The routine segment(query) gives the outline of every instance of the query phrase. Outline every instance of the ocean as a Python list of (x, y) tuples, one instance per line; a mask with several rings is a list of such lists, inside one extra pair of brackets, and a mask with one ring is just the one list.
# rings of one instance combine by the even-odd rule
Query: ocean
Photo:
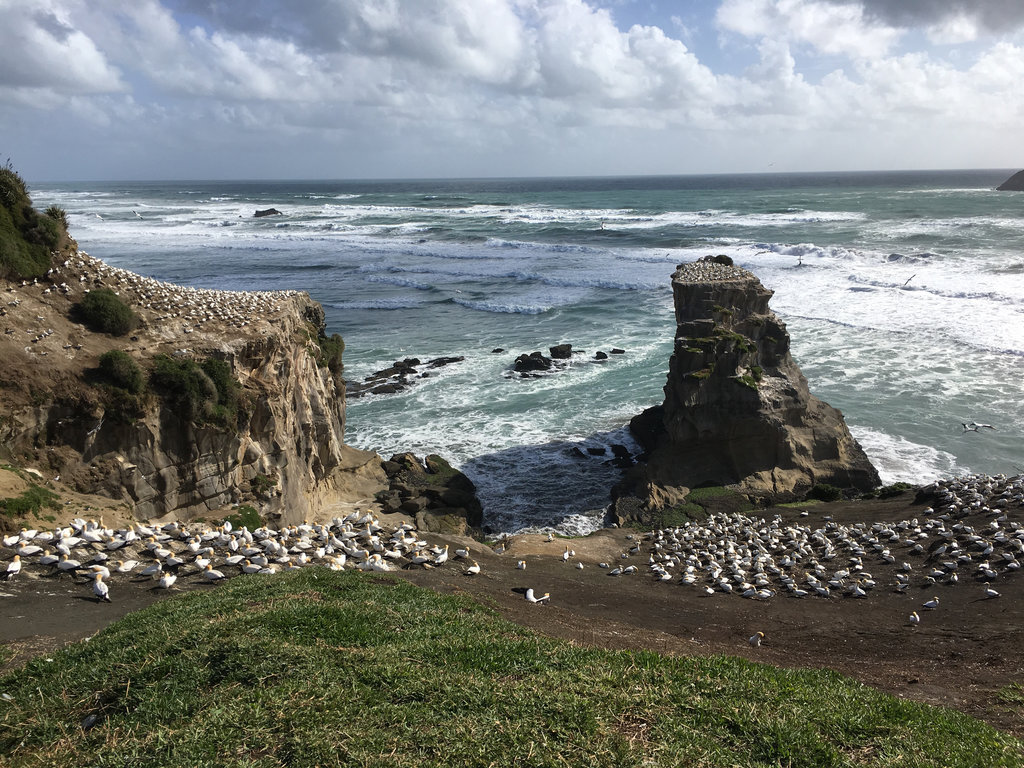
[[(670, 277), (677, 264), (712, 254), (728, 254), (775, 292), (770, 306), (788, 325), (795, 357), (815, 394), (839, 409), (886, 482), (926, 483), (936, 478), (977, 472), (1015, 474), (1024, 468), (1024, 194), (993, 191), (1014, 171), (1010, 170), (420, 181), (112, 182), (29, 184), (35, 206), (61, 205), (68, 212), (71, 231), (83, 250), (115, 266), (174, 283), (231, 290), (307, 290), (326, 310), (328, 329), (345, 337), (345, 376), (354, 381), (406, 357), (465, 356), (399, 394), (363, 397), (349, 402), (346, 442), (387, 455), (400, 451), (442, 454), (477, 482), (490, 530), (547, 529), (580, 534), (598, 527), (618, 470), (611, 463), (611, 445), (634, 447), (626, 426), (631, 417), (662, 399), (674, 331)], [(515, 356), (565, 342), (587, 352), (557, 374), (529, 379), (508, 375)], [(615, 346), (626, 351), (600, 364), (588, 359)], [(965, 433), (961, 422), (989, 423), (996, 429)], [(254, 219), (254, 211), (271, 207), (284, 215)]]

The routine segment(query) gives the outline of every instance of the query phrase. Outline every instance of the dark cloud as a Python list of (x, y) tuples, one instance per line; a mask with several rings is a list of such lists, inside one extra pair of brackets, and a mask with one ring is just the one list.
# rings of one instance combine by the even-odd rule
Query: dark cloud
[(893, 26), (906, 27), (929, 26), (940, 23), (952, 17), (962, 15), (977, 21), (982, 28), (994, 33), (1008, 33), (1024, 27), (1024, 0), (831, 0), (834, 4), (851, 5), (861, 5), (869, 16)]
[(66, 42), (68, 38), (75, 30), (63, 22), (51, 12), (39, 12), (32, 17), (37, 26), (47, 32), (56, 40), (61, 43)]
[(348, 41), (359, 41), (361, 24), (360, 3), (350, 0), (299, 0), (293, 3), (282, 0), (247, 0), (243, 3), (229, 2), (222, 0), (171, 0), (165, 4), (185, 23), (198, 23), (209, 29), (292, 41), (301, 48), (317, 51), (336, 51), (349, 47)]

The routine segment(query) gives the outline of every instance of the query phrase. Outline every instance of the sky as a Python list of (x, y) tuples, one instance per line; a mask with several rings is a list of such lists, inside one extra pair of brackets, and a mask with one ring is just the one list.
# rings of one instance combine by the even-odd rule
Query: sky
[(7, 159), (27, 180), (317, 179), (564, 176), (1021, 167), (1024, 159), (1024, 0), (0, 0), (0, 164)]

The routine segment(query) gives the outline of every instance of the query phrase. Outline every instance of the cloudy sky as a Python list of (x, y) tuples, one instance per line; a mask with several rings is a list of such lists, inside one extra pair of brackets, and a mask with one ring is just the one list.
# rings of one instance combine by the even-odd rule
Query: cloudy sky
[(0, 163), (8, 157), (29, 181), (110, 179), (377, 178), (653, 174), (928, 168), (1016, 168), (1024, 165), (1024, 0), (0, 0)]

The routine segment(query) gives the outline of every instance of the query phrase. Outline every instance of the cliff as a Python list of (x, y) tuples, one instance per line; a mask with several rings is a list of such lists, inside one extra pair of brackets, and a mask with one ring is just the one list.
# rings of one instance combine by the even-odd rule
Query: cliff
[(701, 485), (729, 485), (751, 496), (783, 501), (798, 497), (816, 483), (867, 490), (879, 484), (878, 475), (847, 428), (841, 413), (812, 395), (804, 377), (790, 354), (790, 340), (785, 326), (768, 308), (771, 293), (750, 271), (709, 260), (680, 265), (672, 279), (677, 326), (664, 403), (635, 418), (631, 426), (648, 452), (646, 463), (637, 468), (617, 491), (619, 496), (634, 496), (649, 508), (660, 508), (681, 501), (688, 489)]
[[(304, 292), (248, 293), (194, 289), (163, 283), (109, 266), (77, 250), (72, 241), (43, 279), (0, 281), (0, 359), (0, 456), (20, 464), (37, 466), (81, 493), (99, 493), (127, 502), (137, 518), (204, 516), (235, 503), (252, 503), (264, 515), (284, 525), (315, 517), (333, 502), (369, 499), (388, 483), (376, 454), (345, 447), (345, 386), (340, 367), (341, 337), (326, 338), (323, 309)], [(104, 295), (107, 288), (135, 313), (134, 330), (120, 336), (92, 331), (80, 318), (83, 297)], [(114, 350), (121, 369), (100, 364)]]

